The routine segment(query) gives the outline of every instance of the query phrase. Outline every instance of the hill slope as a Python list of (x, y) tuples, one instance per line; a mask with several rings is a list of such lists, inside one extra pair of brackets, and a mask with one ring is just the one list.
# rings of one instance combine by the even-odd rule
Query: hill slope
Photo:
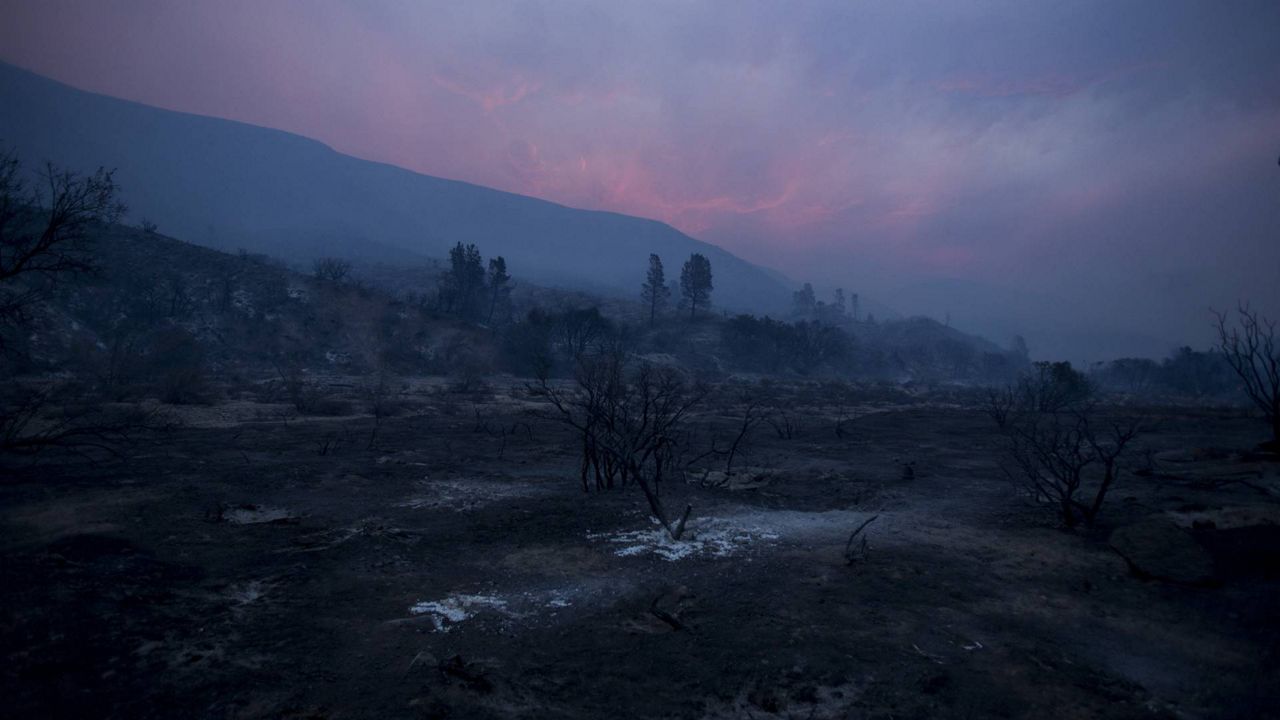
[(442, 256), (454, 242), (476, 243), (487, 256), (504, 254), (514, 273), (541, 283), (615, 294), (635, 294), (642, 283), (649, 253), (662, 254), (670, 274), (678, 277), (679, 265), (692, 251), (707, 254), (713, 265), (716, 290), (712, 299), (723, 308), (776, 312), (789, 301), (789, 287), (774, 274), (662, 223), (613, 213), (582, 210), (343, 155), (312, 139), (241, 123), (169, 111), (81, 91), (0, 62), (0, 141), (15, 148), (29, 164), (50, 161), (72, 169), (114, 168), (134, 218), (155, 221), (162, 232), (203, 245), (225, 249), (245, 248), (301, 262), (324, 254), (393, 262)]

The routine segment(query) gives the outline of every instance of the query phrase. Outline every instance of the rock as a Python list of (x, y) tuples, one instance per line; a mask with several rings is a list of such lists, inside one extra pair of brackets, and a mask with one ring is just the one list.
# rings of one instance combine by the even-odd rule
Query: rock
[(1125, 561), (1136, 576), (1189, 585), (1205, 585), (1214, 580), (1214, 565), (1211, 555), (1188, 533), (1166, 518), (1150, 518), (1114, 531), (1109, 540), (1110, 545)]

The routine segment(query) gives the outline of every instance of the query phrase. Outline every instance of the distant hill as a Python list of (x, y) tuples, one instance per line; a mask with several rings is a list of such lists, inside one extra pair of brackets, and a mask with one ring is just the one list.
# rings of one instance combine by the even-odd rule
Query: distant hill
[(557, 360), (559, 371), (572, 370), (573, 338), (602, 337), (623, 322), (632, 324), (626, 335), (636, 356), (676, 363), (690, 370), (816, 378), (999, 381), (1021, 368), (1026, 358), (926, 318), (884, 322), (782, 323), (766, 319), (710, 313), (690, 324), (683, 313), (666, 313), (652, 328), (636, 300), (608, 300), (585, 293), (518, 283), (510, 317), (488, 327), (466, 323), (439, 309), (432, 299), (439, 271), (430, 267), (358, 266), (350, 277), (335, 283), (291, 270), (266, 256), (218, 251), (131, 227), (115, 225), (98, 232), (92, 249), (98, 272), (68, 279), (32, 311), (32, 326), (4, 337), (17, 375), (72, 374), (115, 398), (149, 393), (185, 401), (208, 396), (204, 379), (245, 387), (278, 380), (290, 376), (368, 376), (383, 371), (409, 376), (480, 376), (497, 371), (528, 372), (527, 357), (544, 353)]
[(429, 361), (436, 344), (447, 342), (455, 330), (453, 324), (406, 311), (405, 305), (384, 293), (321, 281), (288, 269), (263, 255), (226, 253), (120, 225), (104, 229), (95, 238), (93, 257), (98, 271), (61, 282), (52, 296), (34, 310), (30, 331), (9, 336), (15, 357), (26, 358), (29, 372), (73, 370), (102, 383), (118, 383), (180, 361), (184, 353), (195, 352), (205, 369), (217, 375), (273, 373), (273, 365), (286, 360), (317, 370), (361, 373), (384, 364), (421, 373), (443, 373), (446, 369)]
[(426, 257), (443, 257), (454, 242), (476, 243), (487, 256), (504, 254), (513, 273), (539, 283), (602, 293), (627, 295), (638, 293), (651, 251), (661, 254), (673, 279), (691, 251), (706, 254), (713, 264), (716, 304), (727, 309), (776, 312), (790, 302), (790, 288), (784, 278), (657, 221), (604, 212), (582, 210), (343, 155), (318, 142), (292, 134), (231, 121), (170, 111), (82, 91), (0, 62), (0, 142), (12, 147), (32, 166), (47, 160), (71, 169), (115, 168), (133, 219), (154, 221), (163, 233), (202, 245), (229, 250), (244, 248), (301, 263), (327, 254), (374, 262), (419, 262)]

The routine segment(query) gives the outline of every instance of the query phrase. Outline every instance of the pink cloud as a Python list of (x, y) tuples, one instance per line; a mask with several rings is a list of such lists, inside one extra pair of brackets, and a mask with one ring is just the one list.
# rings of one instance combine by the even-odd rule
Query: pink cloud
[[(1240, 67), (1196, 84), (1195, 72), (1233, 59), (1171, 35), (1163, 45), (1016, 47), (1016, 55), (996, 57), (1009, 35), (976, 48), (965, 39), (991, 25), (987, 17), (970, 20), (964, 7), (913, 14), (840, 12), (737, 13), (698, 4), (600, 6), (603, 10), (562, 3), (351, 4), (327, 0), (264, 2), (241, 0), (179, 6), (138, 2), (78, 3), (51, 0), (7, 16), (0, 38), (3, 57), (86, 88), (166, 107), (266, 125), (317, 138), (342, 152), (572, 205), (653, 217), (787, 271), (836, 274), (838, 265), (984, 269), (1015, 265), (1056, 229), (1119, 206), (1158, 203), (1171, 177), (1209, 185), (1228, 182), (1254, 155), (1274, 163), (1275, 113), (1255, 109), (1279, 96)], [(923, 25), (946, 22), (936, 47), (905, 47)], [(1255, 84), (1230, 101), (1211, 104), (1215, 92), (1236, 82)], [(1033, 10), (1028, 28), (1044, 29)]]
[(517, 104), (540, 90), (542, 83), (525, 79), (522, 75), (517, 75), (507, 80), (476, 87), (450, 72), (441, 70), (431, 73), (432, 79), (438, 86), (472, 101), (488, 113), (502, 107)]
[(1081, 90), (1086, 84), (1070, 77), (1049, 75), (1040, 77), (1024, 79), (1000, 79), (987, 76), (954, 76), (935, 82), (933, 86), (940, 92), (973, 95), (990, 98), (1003, 98), (1021, 96), (1042, 96), (1054, 98), (1064, 98)]

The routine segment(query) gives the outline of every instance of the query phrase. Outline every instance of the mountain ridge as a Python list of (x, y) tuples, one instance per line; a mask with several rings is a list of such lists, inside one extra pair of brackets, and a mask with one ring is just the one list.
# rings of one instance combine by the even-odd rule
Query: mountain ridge
[(455, 242), (476, 243), (486, 255), (504, 255), (515, 271), (544, 284), (622, 295), (638, 293), (650, 251), (662, 256), (674, 281), (681, 262), (693, 251), (711, 258), (716, 288), (712, 301), (724, 309), (775, 313), (785, 309), (791, 290), (776, 271), (752, 264), (719, 247), (693, 238), (662, 222), (604, 210), (583, 209), (343, 154), (318, 140), (282, 130), (152, 106), (79, 89), (5, 63), (0, 67), (0, 141), (14, 148), (27, 163), (49, 161), (78, 171), (113, 166), (135, 218), (154, 221), (164, 232), (219, 249), (244, 248), (302, 262), (327, 254), (370, 260), (410, 262), (443, 255)]

